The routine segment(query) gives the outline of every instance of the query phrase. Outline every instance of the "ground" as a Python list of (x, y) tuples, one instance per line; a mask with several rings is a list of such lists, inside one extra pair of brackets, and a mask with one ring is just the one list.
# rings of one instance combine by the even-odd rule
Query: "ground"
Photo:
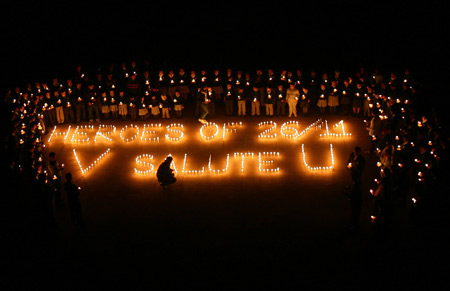
[[(75, 184), (81, 186), (81, 200), (86, 228), (80, 230), (71, 224), (67, 206), (55, 209), (57, 227), (32, 226), (26, 231), (12, 256), (14, 262), (10, 268), (15, 274), (26, 274), (14, 282), (15, 286), (25, 284), (53, 286), (69, 289), (83, 289), (127, 286), (131, 289), (158, 287), (225, 289), (324, 287), (329, 289), (344, 288), (372, 288), (412, 286), (427, 287), (437, 274), (430, 271), (438, 254), (422, 251), (424, 232), (418, 231), (411, 221), (411, 203), (396, 209), (389, 230), (380, 235), (370, 221), (372, 207), (369, 189), (375, 185), (373, 179), (378, 177), (375, 156), (366, 154), (367, 164), (364, 174), (364, 197), (360, 234), (349, 233), (350, 205), (344, 194), (351, 181), (346, 161), (356, 144), (366, 151), (371, 144), (362, 118), (338, 115), (300, 117), (295, 119), (256, 117), (226, 117), (219, 112), (216, 118), (207, 120), (219, 124), (220, 132), (215, 141), (202, 140), (199, 133), (201, 125), (187, 109), (184, 119), (132, 121), (103, 121), (102, 124), (114, 124), (117, 130), (110, 143), (105, 139), (85, 144), (72, 143), (55, 133), (45, 151), (56, 151), (58, 160), (66, 165), (62, 173), (72, 172)], [(320, 117), (331, 126), (343, 119), (346, 130), (352, 134), (349, 138), (319, 139), (324, 130), (313, 128), (298, 141), (286, 140), (281, 136), (280, 127), (285, 122), (297, 119), (301, 131)], [(136, 165), (136, 156), (147, 153), (153, 155), (155, 169), (170, 152), (173, 156), (178, 172), (176, 183), (164, 189), (158, 184), (154, 173), (143, 177), (134, 173), (134, 168), (145, 169)], [(160, 143), (144, 143), (137, 140), (127, 143), (120, 139), (119, 129), (132, 124), (142, 126), (151, 123), (162, 123), (163, 130), (155, 132), (161, 137)], [(280, 168), (280, 173), (264, 174), (258, 173), (258, 152), (280, 152), (268, 168)], [(183, 123), (185, 135), (182, 142), (170, 143), (164, 139), (165, 126), (174, 123)], [(333, 170), (310, 173), (303, 164), (301, 147), (304, 142), (308, 165), (330, 166), (329, 143), (333, 144), (335, 163)], [(258, 127), (261, 121), (277, 122), (277, 141), (258, 140), (257, 135), (268, 127)], [(108, 148), (112, 150), (96, 166), (83, 175), (73, 153), (75, 148), (82, 168), (86, 167)], [(231, 153), (227, 174), (213, 175), (208, 173), (208, 160), (211, 153), (213, 167), (225, 168), (226, 153)], [(185, 152), (187, 157), (186, 169), (207, 169), (204, 175), (187, 176), (180, 174)], [(222, 127), (224, 123), (242, 121), (243, 125), (222, 139)], [(233, 152), (254, 152), (254, 159), (247, 159), (242, 174), (241, 159), (234, 157)], [(122, 133), (125, 138), (134, 136), (131, 129)], [(56, 131), (64, 131), (69, 125), (61, 125)], [(92, 139), (94, 131), (85, 130)]]

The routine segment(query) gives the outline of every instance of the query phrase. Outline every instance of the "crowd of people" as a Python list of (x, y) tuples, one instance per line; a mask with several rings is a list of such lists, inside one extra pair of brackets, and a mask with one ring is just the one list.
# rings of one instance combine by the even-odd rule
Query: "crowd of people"
[(9, 114), (9, 126), (5, 140), (7, 163), (12, 170), (44, 183), (53, 179), (40, 175), (49, 163), (45, 155), (43, 137), (53, 125), (68, 123), (99, 122), (106, 120), (144, 120), (151, 118), (184, 118), (183, 110), (189, 106), (192, 110), (191, 117), (199, 118), (201, 122), (216, 116), (216, 106), (222, 107), (227, 116), (264, 116), (269, 118), (280, 116), (291, 118), (313, 114), (345, 115), (365, 118), (372, 145), (367, 154), (378, 155), (380, 168), (379, 189), (373, 192), (374, 200), (374, 215), (380, 220), (396, 202), (404, 204), (411, 190), (417, 194), (414, 202), (430, 199), (442, 194), (441, 187), (446, 183), (447, 141), (439, 116), (432, 111), (424, 111), (421, 105), (425, 102), (422, 85), (409, 71), (383, 73), (378, 70), (369, 72), (362, 68), (351, 74), (335, 70), (330, 73), (319, 73), (315, 71), (258, 69), (253, 72), (246, 72), (229, 68), (223, 71), (219, 70), (155, 70), (145, 64), (142, 68), (134, 61), (117, 67), (113, 64), (88, 73), (78, 65), (71, 77), (64, 80), (54, 78), (49, 82), (30, 82), (7, 91), (3, 100)]

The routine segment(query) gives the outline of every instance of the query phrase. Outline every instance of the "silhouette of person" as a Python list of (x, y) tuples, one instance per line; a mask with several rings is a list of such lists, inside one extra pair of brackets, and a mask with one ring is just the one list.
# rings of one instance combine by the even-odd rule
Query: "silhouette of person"
[(348, 167), (350, 170), (352, 182), (353, 184), (350, 193), (349, 197), (351, 206), (352, 218), (352, 222), (350, 230), (354, 232), (359, 232), (359, 223), (362, 205), (362, 179), (361, 179), (364, 167), (365, 167), (365, 158), (361, 154), (361, 147), (356, 146), (354, 150), (350, 155), (348, 162)]
[(170, 166), (173, 159), (170, 155), (164, 160), (166, 161), (162, 162), (157, 171), (157, 178), (161, 185), (164, 189), (169, 185), (175, 183), (177, 179), (174, 176), (173, 170), (172, 170)]
[(50, 184), (52, 187), (54, 191), (55, 203), (56, 206), (60, 207), (64, 205), (62, 198), (61, 187), (61, 172), (64, 167), (64, 164), (60, 164), (56, 158), (56, 153), (52, 151), (49, 155), (48, 169), (50, 180)]
[(66, 193), (69, 206), (69, 212), (72, 223), (77, 226), (82, 226), (83, 224), (81, 207), (81, 203), (79, 198), (80, 194), (78, 186), (72, 183), (72, 174), (69, 172), (65, 174), (66, 181), (63, 185), (63, 188)]

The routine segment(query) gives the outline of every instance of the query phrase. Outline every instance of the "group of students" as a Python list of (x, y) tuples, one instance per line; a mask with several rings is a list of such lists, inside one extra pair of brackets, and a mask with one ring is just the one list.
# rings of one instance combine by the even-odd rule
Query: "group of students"
[[(131, 67), (123, 66), (117, 71), (110, 67), (105, 71), (98, 71), (93, 80), (78, 66), (75, 75), (61, 84), (56, 77), (49, 83), (29, 83), (23, 88), (8, 91), (3, 101), (9, 111), (10, 132), (5, 145), (11, 151), (7, 156), (10, 167), (22, 172), (36, 172), (45, 162), (43, 137), (49, 127), (55, 124), (90, 121), (115, 118), (120, 119), (144, 119), (151, 115), (169, 118), (172, 108), (181, 119), (185, 106), (191, 104), (194, 116), (202, 121), (216, 114), (216, 104), (224, 105), (226, 115), (248, 116), (258, 116), (263, 112), (268, 117), (277, 115), (291, 117), (297, 116), (297, 106), (301, 106), (303, 114), (308, 114), (315, 103), (316, 113), (325, 113), (324, 109), (328, 107), (331, 114), (350, 114), (367, 118), (367, 126), (372, 144), (371, 152), (379, 155), (381, 171), (379, 179), (381, 191), (376, 191), (376, 216), (381, 216), (382, 205), (390, 204), (386, 201), (404, 201), (411, 190), (417, 193), (416, 202), (436, 194), (435, 188), (445, 183), (442, 175), (448, 171), (444, 165), (447, 161), (447, 137), (443, 135), (439, 118), (423, 112), (422, 99), (418, 93), (421, 85), (415, 81), (407, 69), (401, 74), (391, 73), (387, 79), (377, 70), (370, 74), (363, 69), (344, 77), (338, 70), (330, 77), (325, 73), (318, 76), (313, 70), (305, 77), (299, 69), (293, 74), (289, 71), (281, 71), (276, 74), (271, 70), (256, 70), (254, 75), (229, 69), (222, 75), (218, 69), (209, 74), (204, 69), (198, 75), (192, 70), (189, 75), (181, 68), (177, 73), (160, 71), (153, 76), (148, 69), (140, 70), (132, 63)], [(266, 109), (261, 113), (260, 106)], [(250, 105), (250, 114), (246, 111)]]
[(203, 70), (197, 71), (191, 70), (189, 74), (182, 68), (178, 70), (154, 71), (147, 67), (140, 69), (134, 60), (130, 65), (123, 64), (118, 70), (113, 64), (106, 68), (100, 68), (93, 73), (85, 73), (81, 66), (77, 66), (74, 74), (61, 83), (56, 77), (49, 82), (26, 83), (25, 88), (16, 87), (6, 93), (6, 101), (12, 110), (21, 111), (33, 105), (41, 120), (42, 126), (50, 127), (56, 124), (90, 122), (111, 119), (119, 119), (144, 120), (150, 117), (157, 118), (169, 118), (173, 115), (182, 119), (185, 107), (190, 104), (194, 105), (193, 115), (202, 120), (207, 116), (212, 117), (216, 116), (216, 105), (225, 107), (225, 115), (230, 116), (277, 116), (298, 117), (298, 108), (304, 116), (311, 112), (336, 114), (338, 113), (369, 117), (372, 108), (379, 108), (390, 99), (400, 103), (418, 97), (419, 85), (407, 69), (401, 74), (391, 72), (387, 79), (377, 70), (370, 74), (363, 68), (352, 74), (345, 75), (336, 69), (330, 77), (327, 73), (318, 74), (315, 70), (305, 74), (300, 70), (291, 71), (283, 70), (276, 72), (271, 69), (265, 71), (258, 69), (251, 73), (229, 69), (224, 72), (217, 69), (210, 72)]
[(436, 109), (428, 111), (423, 108), (423, 103), (413, 99), (399, 103), (394, 99), (390, 99), (386, 107), (370, 110), (371, 117), (366, 120), (367, 129), (371, 142), (371, 146), (366, 153), (376, 155), (379, 169), (379, 176), (375, 178), (370, 194), (373, 202), (371, 219), (383, 230), (389, 228), (397, 208), (410, 205), (413, 218), (435, 215), (442, 210), (438, 205), (447, 200), (449, 187), (448, 178), (449, 173), (448, 140), (448, 129)]

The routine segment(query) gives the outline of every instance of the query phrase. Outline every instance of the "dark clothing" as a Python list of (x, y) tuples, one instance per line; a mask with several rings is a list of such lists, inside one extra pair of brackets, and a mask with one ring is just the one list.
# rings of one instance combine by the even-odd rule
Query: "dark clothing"
[(82, 223), (82, 219), (81, 204), (79, 198), (79, 194), (78, 187), (74, 184), (70, 182), (66, 182), (63, 184), (63, 188), (66, 193), (69, 206), (69, 210), (71, 219), (73, 224), (76, 225), (81, 225)]
[(362, 205), (362, 182), (361, 178), (362, 174), (365, 164), (365, 158), (361, 155), (355, 156), (355, 153), (351, 153), (348, 162), (351, 166), (351, 176), (353, 183), (350, 194), (349, 198), (350, 198), (351, 211), (352, 215), (352, 226), (353, 230), (358, 231), (359, 229), (359, 223)]
[(352, 152), (348, 160), (348, 163), (351, 164), (351, 175), (353, 183), (357, 182), (361, 182), (361, 178), (363, 170), (365, 166), (365, 159), (362, 155), (354, 156), (356, 155)]
[(170, 167), (171, 160), (166, 159), (159, 167), (157, 171), (157, 178), (163, 187), (167, 185), (172, 184), (176, 182), (176, 178), (174, 176), (173, 171)]

